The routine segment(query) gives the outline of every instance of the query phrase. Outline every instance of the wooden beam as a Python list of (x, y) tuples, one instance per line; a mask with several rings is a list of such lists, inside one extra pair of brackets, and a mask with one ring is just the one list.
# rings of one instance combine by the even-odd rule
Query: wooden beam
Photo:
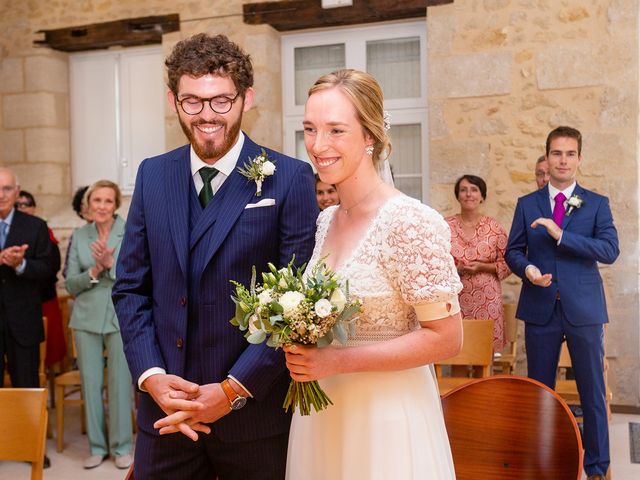
[(162, 34), (180, 30), (178, 13), (169, 15), (155, 16), (125, 19), (115, 21), (51, 30), (41, 30), (37, 32), (45, 35), (44, 40), (34, 40), (34, 46), (46, 46), (56, 50), (71, 52), (108, 48), (114, 46), (134, 46), (154, 44), (162, 44)]
[(323, 9), (321, 5), (321, 0), (286, 0), (243, 4), (244, 22), (251, 25), (268, 24), (279, 31), (287, 31), (312, 28), (340, 26), (395, 20), (426, 17), (427, 7), (444, 4), (452, 3), (454, 0), (353, 0), (353, 6)]

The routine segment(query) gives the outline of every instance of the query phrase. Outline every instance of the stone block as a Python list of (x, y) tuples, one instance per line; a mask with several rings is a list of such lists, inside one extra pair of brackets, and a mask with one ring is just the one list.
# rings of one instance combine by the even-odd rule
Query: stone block
[(467, 173), (476, 175), (487, 178), (490, 168), (489, 154), (490, 148), (490, 144), (486, 142), (476, 141), (466, 141), (436, 140), (431, 142), (430, 161), (430, 180), (435, 183), (449, 183), (453, 184), (460, 176)]
[[(594, 177), (604, 177), (611, 174), (612, 165), (614, 165), (622, 171), (633, 169), (637, 169), (635, 156), (633, 154), (634, 145), (630, 145), (625, 148), (622, 137), (620, 135), (612, 133), (591, 132), (583, 132), (582, 160), (579, 170), (582, 176), (589, 178)], [(593, 189), (593, 185), (585, 187)]]
[(442, 102), (434, 101), (429, 106), (429, 135), (431, 139), (448, 136), (450, 132), (445, 119)]
[(29, 92), (50, 92), (65, 93), (69, 91), (68, 62), (66, 58), (61, 56), (46, 56), (38, 55), (26, 57), (24, 66), (25, 74), (25, 89)]
[(453, 43), (456, 33), (456, 17), (452, 14), (440, 14), (432, 16), (427, 15), (427, 46), (430, 56), (436, 55), (445, 55), (451, 52)]
[(24, 93), (26, 94), (5, 95), (3, 99), (3, 124), (5, 128), (24, 128), (44, 126), (65, 126), (68, 122), (68, 110), (67, 103), (56, 95), (51, 93)]
[(429, 67), (429, 75), (430, 97), (434, 98), (447, 97), (452, 98), (475, 97), (510, 94), (512, 87), (511, 77), (513, 60), (512, 52), (483, 53), (453, 56), (432, 61)]
[(0, 165), (3, 165), (15, 163), (19, 163), (24, 161), (24, 136), (22, 130), (0, 130)]
[(69, 189), (69, 169), (68, 165), (51, 164), (47, 163), (37, 164), (22, 164), (7, 165), (15, 172), (19, 179), (21, 187), (31, 192), (36, 198), (40, 195), (68, 195)]
[(508, 131), (508, 126), (501, 118), (488, 116), (486, 117), (475, 121), (471, 128), (470, 133), (470, 137), (479, 136), (505, 135)]
[(637, 107), (638, 97), (632, 85), (618, 86), (622, 88), (622, 91), (612, 87), (605, 88), (600, 100), (600, 106), (599, 123), (602, 128), (623, 128), (628, 126), (634, 121), (637, 114)]
[(582, 42), (562, 45), (555, 43), (538, 53), (536, 57), (537, 69), (537, 81), (539, 89), (543, 90), (550, 89), (573, 88), (599, 85), (605, 82), (606, 68), (602, 67), (608, 63), (604, 57), (602, 49), (597, 45)]
[(22, 92), (24, 87), (24, 81), (23, 62), (22, 58), (9, 58), (11, 57), (0, 60), (0, 93), (15, 93)]
[(638, 4), (637, 0), (612, 0), (607, 10), (607, 21), (608, 19), (607, 29), (610, 34), (618, 34), (624, 30), (631, 31), (637, 34), (637, 22)]
[(68, 129), (46, 128), (38, 128), (36, 129), (26, 129), (26, 161), (32, 163), (55, 163), (70, 164), (70, 133)]

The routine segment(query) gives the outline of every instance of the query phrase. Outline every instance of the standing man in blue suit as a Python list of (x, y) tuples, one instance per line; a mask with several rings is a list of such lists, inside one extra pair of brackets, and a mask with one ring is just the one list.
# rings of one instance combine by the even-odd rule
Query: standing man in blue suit
[(609, 442), (604, 379), (604, 324), (608, 322), (602, 279), (598, 271), (598, 262), (612, 264), (619, 255), (618, 239), (607, 197), (585, 189), (576, 183), (576, 173), (581, 161), (582, 136), (578, 130), (562, 126), (550, 132), (546, 142), (546, 155), (550, 172), (550, 181), (548, 185), (518, 200), (506, 251), (505, 258), (512, 271), (522, 278), (523, 283), (516, 316), (525, 321), (525, 337), (529, 376), (554, 389), (557, 368), (562, 341), (566, 338), (584, 414), (584, 468), (590, 480), (604, 479), (609, 465)]
[[(239, 330), (228, 323), (234, 314), (231, 278), (248, 286), (253, 264), (259, 272), (266, 270), (268, 261), (283, 266), (295, 255), (297, 264), (307, 262), (313, 249), (317, 211), (312, 170), (308, 164), (264, 148), (275, 169), (260, 182), (245, 178), (238, 169), (261, 155), (263, 149), (240, 130), (242, 114), (251, 108), (254, 99), (252, 66), (248, 55), (226, 37), (199, 34), (178, 43), (166, 61), (168, 72), (168, 100), (191, 144), (142, 162), (139, 169), (119, 259), (113, 296), (130, 370), (141, 391), (134, 467), (136, 478), (207, 479), (284, 479), (290, 417), (282, 408), (289, 381), (282, 352), (260, 345), (249, 345)], [(153, 424), (168, 415), (172, 423), (159, 431)]]

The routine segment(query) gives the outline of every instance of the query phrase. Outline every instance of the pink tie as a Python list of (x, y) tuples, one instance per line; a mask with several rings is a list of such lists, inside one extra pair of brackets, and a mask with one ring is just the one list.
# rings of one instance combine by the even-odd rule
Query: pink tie
[(566, 196), (561, 192), (555, 196), (555, 204), (553, 212), (553, 219), (556, 224), (560, 227), (562, 227), (562, 223), (565, 212), (564, 201), (566, 200)]

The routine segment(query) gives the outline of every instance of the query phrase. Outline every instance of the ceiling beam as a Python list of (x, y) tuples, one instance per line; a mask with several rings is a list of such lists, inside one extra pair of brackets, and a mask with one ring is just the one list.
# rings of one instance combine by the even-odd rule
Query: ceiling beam
[(178, 13), (168, 15), (124, 19), (101, 23), (50, 30), (41, 30), (36, 33), (44, 33), (44, 40), (34, 40), (34, 46), (45, 46), (57, 50), (68, 52), (73, 52), (108, 48), (114, 46), (120, 46), (127, 47), (162, 43), (162, 34), (180, 30), (180, 22)]
[(341, 26), (395, 20), (426, 17), (427, 7), (432, 6), (453, 3), (453, 0), (353, 0), (353, 6), (323, 9), (321, 5), (321, 0), (285, 0), (243, 4), (243, 10), (244, 22), (251, 25), (268, 24), (279, 31), (287, 31), (312, 28)]

